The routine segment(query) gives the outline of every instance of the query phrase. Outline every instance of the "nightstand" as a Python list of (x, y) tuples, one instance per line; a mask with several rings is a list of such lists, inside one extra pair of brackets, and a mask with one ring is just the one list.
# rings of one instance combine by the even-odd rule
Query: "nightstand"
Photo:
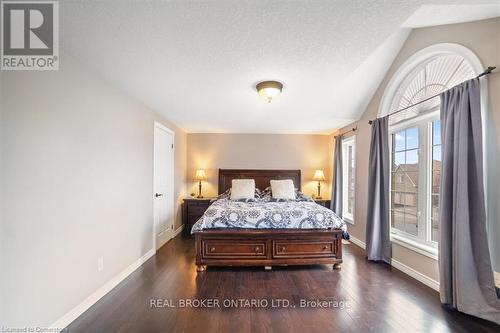
[(191, 229), (194, 224), (198, 221), (206, 210), (210, 205), (215, 198), (200, 198), (202, 199), (194, 198), (187, 198), (183, 199), (182, 210), (182, 217), (184, 228), (184, 235), (191, 235)]
[(314, 201), (318, 204), (327, 208), (330, 209), (331, 201), (330, 199), (314, 199)]

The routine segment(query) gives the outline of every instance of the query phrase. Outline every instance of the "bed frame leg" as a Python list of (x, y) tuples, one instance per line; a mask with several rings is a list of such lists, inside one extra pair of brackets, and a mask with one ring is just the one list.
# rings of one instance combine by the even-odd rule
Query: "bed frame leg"
[(272, 270), (272, 266), (264, 266), (264, 268), (267, 272), (268, 271)]
[(197, 272), (202, 272), (206, 271), (207, 266), (205, 265), (196, 265)]
[(334, 270), (338, 270), (341, 269), (341, 263), (336, 263), (332, 265), (332, 267)]

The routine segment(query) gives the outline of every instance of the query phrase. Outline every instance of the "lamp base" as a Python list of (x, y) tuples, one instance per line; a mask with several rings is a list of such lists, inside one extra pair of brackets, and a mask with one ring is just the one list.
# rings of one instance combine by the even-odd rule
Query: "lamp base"
[(197, 197), (198, 199), (202, 199), (203, 198), (202, 193), (202, 184), (200, 179), (199, 182), (199, 193)]

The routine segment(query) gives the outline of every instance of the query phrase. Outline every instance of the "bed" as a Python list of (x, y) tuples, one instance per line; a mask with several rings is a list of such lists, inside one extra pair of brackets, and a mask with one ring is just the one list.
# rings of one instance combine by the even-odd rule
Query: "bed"
[[(297, 265), (330, 264), (335, 268), (339, 268), (342, 261), (342, 237), (348, 237), (344, 222), (328, 209), (308, 200), (293, 202), (236, 202), (225, 198), (214, 202), (206, 211), (202, 217), (193, 227), (195, 238), (197, 271), (204, 271), (207, 266), (263, 266), (267, 269), (277, 265)], [(230, 188), (233, 179), (254, 179), (256, 187), (262, 191), (269, 186), (271, 179), (292, 179), (296, 188), (300, 190), (301, 178), (300, 170), (254, 170), (220, 169), (218, 191), (220, 195)]]

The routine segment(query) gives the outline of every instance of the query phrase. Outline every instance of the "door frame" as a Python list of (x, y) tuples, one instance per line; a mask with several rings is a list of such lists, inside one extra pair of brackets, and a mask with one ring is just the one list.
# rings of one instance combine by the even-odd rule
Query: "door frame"
[[(173, 225), (175, 228), (175, 184), (174, 186), (175, 178), (175, 132), (161, 123), (154, 120), (153, 131), (153, 184), (152, 188), (153, 208), (153, 245), (153, 249), (156, 254), (157, 250), (157, 246), (156, 241), (157, 235), (156, 231), (157, 211), (157, 200), (155, 200), (156, 176), (156, 150), (157, 146), (156, 129), (158, 128), (167, 132), (172, 135), (172, 141), (173, 147), (171, 151), (172, 153), (172, 175), (171, 188), (169, 189), (172, 194), (172, 213)], [(173, 235), (174, 231), (169, 234)]]

